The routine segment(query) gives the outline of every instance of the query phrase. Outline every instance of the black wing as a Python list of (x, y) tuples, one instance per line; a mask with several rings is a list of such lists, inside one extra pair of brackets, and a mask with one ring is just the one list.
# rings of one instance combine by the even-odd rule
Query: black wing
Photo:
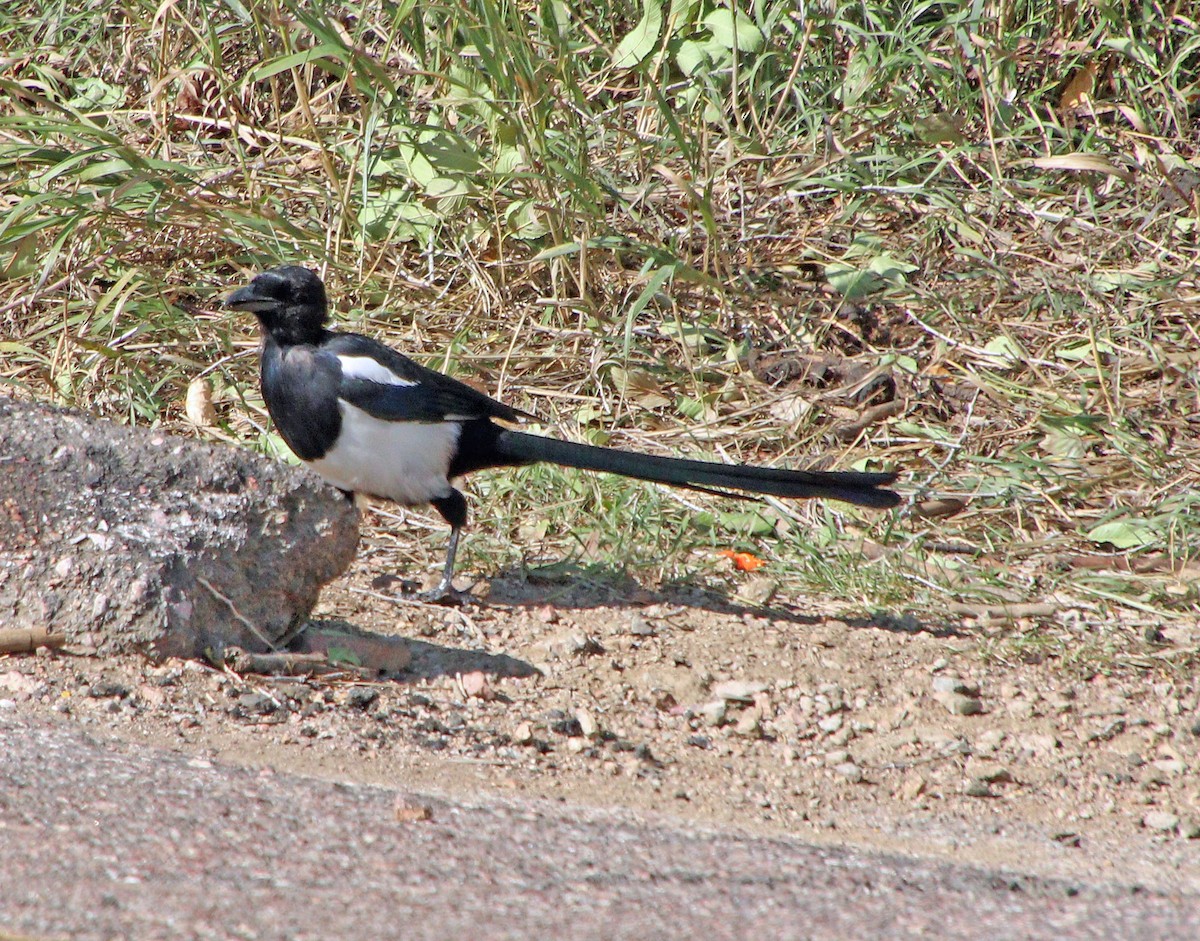
[[(379, 419), (390, 421), (435, 422), (492, 418), (514, 423), (531, 416), (495, 400), (464, 383), (421, 365), (383, 344), (364, 336), (338, 332), (321, 344), (322, 353), (337, 357), (343, 368), (338, 390), (340, 398)], [(385, 369), (396, 381), (382, 381), (367, 374), (358, 375), (344, 359), (369, 359)]]
[(284, 350), (268, 336), (261, 357), (261, 387), (268, 410), (279, 432), (293, 452), (303, 460), (310, 461), (323, 457), (334, 445), (341, 430), (341, 420), (338, 404), (340, 372), (336, 358), (322, 354), (318, 347), (296, 346)]

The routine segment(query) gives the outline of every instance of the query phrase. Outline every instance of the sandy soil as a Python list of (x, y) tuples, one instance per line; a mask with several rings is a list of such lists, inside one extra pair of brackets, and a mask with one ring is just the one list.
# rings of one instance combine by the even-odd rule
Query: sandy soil
[[(1200, 732), (1195, 681), (1171, 663), (1198, 638), (1177, 627), (1144, 641), (1144, 654), (1097, 669), (1003, 643), (1012, 625), (831, 610), (814, 598), (775, 600), (761, 609), (693, 590), (656, 594), (636, 586), (530, 582), (512, 576), (479, 586), (487, 601), (458, 610), (394, 601), (395, 586), (378, 577), (378, 562), (360, 558), (349, 575), (326, 591), (319, 613), (324, 628), (370, 631), (407, 638), (414, 662), (400, 677), (375, 680), (241, 676), (191, 662), (96, 659), (51, 653), (0, 661), (0, 699), (6, 709), (43, 715), (201, 757), (349, 782), (401, 786), (461, 799), (488, 793), (543, 798), (602, 808), (621, 807), (825, 844), (856, 845), (1094, 884), (1138, 885), (1169, 891), (1200, 892), (1200, 783), (1196, 770)], [(1094, 621), (1067, 610), (1047, 628), (1095, 642), (1098, 631), (1139, 639), (1144, 625)]]

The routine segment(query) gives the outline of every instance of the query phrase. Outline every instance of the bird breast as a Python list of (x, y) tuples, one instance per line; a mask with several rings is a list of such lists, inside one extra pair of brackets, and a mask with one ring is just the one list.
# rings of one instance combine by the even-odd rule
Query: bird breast
[(390, 422), (376, 418), (343, 400), (339, 400), (341, 432), (334, 446), (320, 458), (309, 462), (309, 466), (329, 482), (340, 489), (383, 497), (404, 505), (418, 505), (449, 495), (452, 488), (446, 475), (461, 432), (461, 424), (457, 422), (422, 423)]

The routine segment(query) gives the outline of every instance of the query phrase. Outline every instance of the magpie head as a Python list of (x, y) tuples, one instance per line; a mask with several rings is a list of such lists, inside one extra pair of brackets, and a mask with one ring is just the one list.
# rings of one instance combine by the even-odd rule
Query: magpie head
[(280, 266), (261, 273), (248, 284), (229, 295), (224, 302), (227, 308), (252, 312), (258, 318), (264, 330), (279, 342), (287, 344), (318, 342), (323, 333), (323, 326), (328, 319), (327, 299), (323, 283), (314, 272), (299, 266)]

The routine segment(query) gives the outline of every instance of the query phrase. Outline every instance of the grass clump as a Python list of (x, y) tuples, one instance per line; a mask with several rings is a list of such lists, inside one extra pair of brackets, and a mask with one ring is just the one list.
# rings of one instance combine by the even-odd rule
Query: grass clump
[[(575, 554), (662, 580), (742, 581), (712, 551), (729, 547), (757, 552), (783, 586), (893, 604), (990, 604), (1047, 597), (1139, 618), (1193, 618), (1197, 610), (1197, 383), (1196, 270), (1200, 183), (1196, 110), (1200, 31), (1184, 4), (863, 3), (857, 5), (606, 0), (582, 13), (561, 2), (302, 3), (57, 5), (17, 0), (0, 13), (0, 350), (4, 388), (121, 420), (274, 447), (254, 385), (253, 328), (218, 311), (214, 299), (259, 267), (287, 260), (322, 268), (342, 319), (536, 412), (566, 435), (655, 451), (846, 467), (877, 457), (904, 466), (916, 495), (970, 498), (958, 515), (866, 521), (836, 508), (769, 505), (758, 511), (618, 481), (579, 481), (545, 467), (480, 481), (490, 492), (486, 567)], [(198, 432), (183, 415), (190, 384), (212, 384), (217, 421)], [(534, 543), (519, 527), (547, 505), (556, 509)]]

